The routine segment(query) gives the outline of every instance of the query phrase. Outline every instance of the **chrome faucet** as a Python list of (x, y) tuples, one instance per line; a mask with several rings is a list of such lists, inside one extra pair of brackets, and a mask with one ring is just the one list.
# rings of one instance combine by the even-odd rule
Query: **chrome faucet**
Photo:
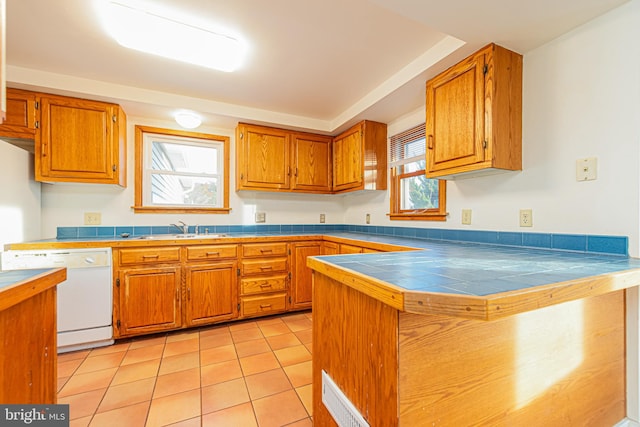
[(174, 223), (173, 223), (169, 225), (177, 228), (184, 234), (188, 234), (189, 227), (185, 222), (181, 221), (177, 222), (182, 225), (178, 225)]

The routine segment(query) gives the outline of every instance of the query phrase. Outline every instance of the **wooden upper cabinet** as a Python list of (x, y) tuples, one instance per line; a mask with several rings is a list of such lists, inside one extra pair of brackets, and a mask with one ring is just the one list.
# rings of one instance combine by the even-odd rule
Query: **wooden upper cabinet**
[(427, 178), (453, 178), (463, 175), (475, 175), (493, 173), (498, 170), (522, 170), (522, 56), (492, 43), (426, 83), (426, 92)]
[(332, 138), (327, 136), (304, 133), (292, 133), (292, 153), (294, 171), (292, 185), (292, 190), (297, 191), (327, 193), (331, 192), (331, 150)]
[(236, 183), (237, 190), (270, 190), (289, 189), (290, 175), (291, 171), (289, 162), (290, 150), (290, 136), (287, 131), (278, 129), (244, 124), (240, 124), (237, 129), (236, 143), (237, 149), (237, 165), (236, 172), (237, 176)]
[(23, 90), (8, 88), (6, 94), (6, 103), (7, 107), (5, 120), (0, 127), (0, 136), (10, 138), (25, 139), (35, 141), (39, 122), (38, 105), (39, 97), (37, 93)]
[(330, 162), (331, 156), (331, 137), (307, 133), (294, 132), (282, 129), (251, 125), (240, 123), (237, 129), (237, 151), (236, 186), (237, 190), (288, 191), (318, 193), (331, 192)]
[(370, 121), (362, 121), (333, 139), (333, 191), (338, 192), (368, 189), (369, 190), (387, 190), (387, 129), (386, 124)]
[(118, 105), (96, 101), (42, 94), (40, 102), (41, 116), (40, 142), (35, 145), (36, 171), (36, 180), (47, 181), (82, 182), (126, 185), (126, 119), (123, 111)]

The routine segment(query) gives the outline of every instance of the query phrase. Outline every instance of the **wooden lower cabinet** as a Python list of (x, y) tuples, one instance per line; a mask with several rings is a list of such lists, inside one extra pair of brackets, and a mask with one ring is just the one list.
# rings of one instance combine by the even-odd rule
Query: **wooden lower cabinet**
[(254, 243), (242, 245), (240, 267), (241, 284), (240, 289), (240, 317), (251, 317), (279, 313), (287, 310), (287, 289), (290, 276), (289, 269), (289, 245), (285, 242), (276, 242), (274, 243)]
[(222, 262), (193, 266), (186, 266), (185, 271), (186, 290), (185, 311), (185, 322), (187, 326), (195, 326), (233, 319), (238, 316), (237, 299), (237, 261)]
[(292, 244), (292, 266), (291, 288), (290, 290), (291, 298), (290, 309), (304, 309), (311, 308), (312, 304), (312, 271), (306, 264), (307, 256), (316, 256), (322, 254), (322, 242), (319, 241), (315, 242), (309, 242)]
[(180, 290), (181, 278), (180, 266), (169, 266), (171, 267), (148, 268), (136, 268), (120, 270), (116, 280), (119, 285), (119, 317), (117, 324), (121, 336), (133, 335), (143, 333), (149, 333), (178, 328), (181, 324), (181, 294)]

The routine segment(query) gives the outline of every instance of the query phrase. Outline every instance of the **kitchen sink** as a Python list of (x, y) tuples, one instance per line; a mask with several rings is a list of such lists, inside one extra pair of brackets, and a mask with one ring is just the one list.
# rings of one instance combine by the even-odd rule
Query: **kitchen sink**
[(227, 235), (218, 233), (206, 234), (199, 234), (189, 233), (187, 234), (167, 234), (149, 235), (145, 235), (138, 237), (138, 239), (147, 240), (166, 240), (189, 239), (209, 239), (227, 237)]

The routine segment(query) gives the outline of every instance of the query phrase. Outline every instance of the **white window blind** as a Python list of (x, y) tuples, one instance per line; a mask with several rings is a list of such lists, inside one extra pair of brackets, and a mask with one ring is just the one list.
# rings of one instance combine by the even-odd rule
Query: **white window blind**
[(425, 159), (426, 144), (425, 139), (425, 123), (422, 124), (393, 136), (390, 139), (389, 167), (392, 168), (402, 165), (419, 161)]

